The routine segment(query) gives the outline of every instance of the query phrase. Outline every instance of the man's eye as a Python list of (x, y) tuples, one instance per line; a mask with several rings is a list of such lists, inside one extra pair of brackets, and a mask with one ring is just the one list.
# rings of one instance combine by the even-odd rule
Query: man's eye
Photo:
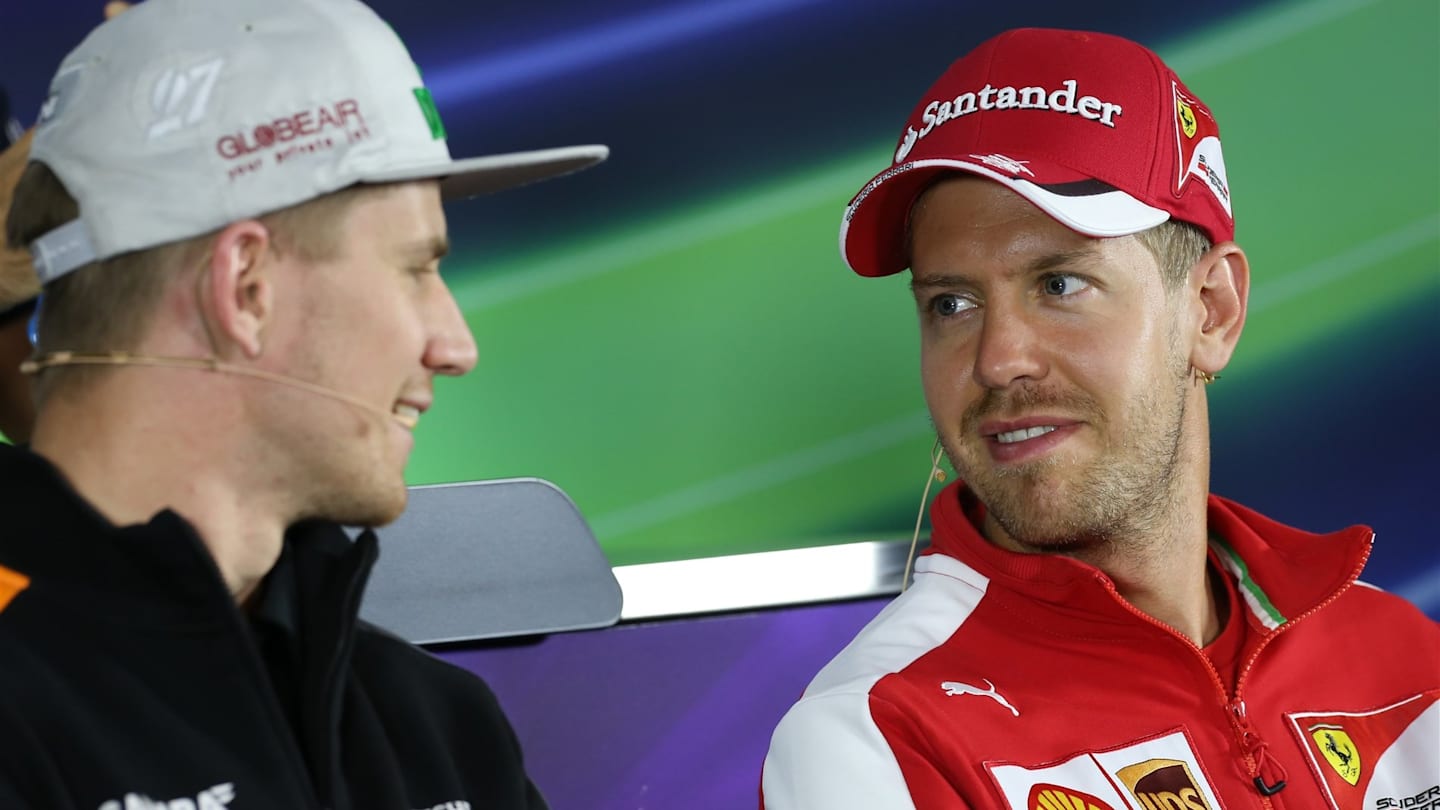
[(1057, 274), (1045, 277), (1042, 282), (1042, 287), (1046, 295), (1061, 297), (1075, 294), (1091, 287), (1090, 282), (1076, 275)]
[(933, 313), (941, 317), (954, 317), (974, 307), (973, 303), (959, 295), (951, 294), (940, 294), (931, 299), (930, 308)]

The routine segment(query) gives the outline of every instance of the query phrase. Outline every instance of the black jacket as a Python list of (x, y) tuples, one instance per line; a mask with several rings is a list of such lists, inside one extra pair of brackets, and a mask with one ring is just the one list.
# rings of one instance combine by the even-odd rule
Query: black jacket
[(25, 450), (0, 445), (0, 809), (121, 810), (158, 807), (289, 809), (482, 810), (546, 807), (523, 770), (518, 744), (492, 693), (479, 679), (355, 619), (364, 583), (378, 552), (371, 532), (352, 542), (333, 524), (293, 526), (278, 564), (264, 582), (251, 611), (239, 610), (192, 526), (171, 511), (160, 512), (147, 524), (116, 528), (95, 512), (46, 460)]

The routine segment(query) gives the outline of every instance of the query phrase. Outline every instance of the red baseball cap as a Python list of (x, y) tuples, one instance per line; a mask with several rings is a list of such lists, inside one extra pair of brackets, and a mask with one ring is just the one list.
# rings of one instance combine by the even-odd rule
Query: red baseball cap
[(851, 268), (861, 276), (885, 276), (908, 268), (906, 225), (915, 199), (938, 174), (958, 170), (986, 177), (1011, 188), (1070, 229), (1094, 237), (1122, 236), (1145, 230), (1172, 218), (1198, 226), (1214, 243), (1233, 239), (1234, 223), (1218, 127), (1211, 112), (1152, 51), (1127, 39), (1099, 33), (1033, 28), (1007, 31), (987, 41), (951, 65), (916, 106), (902, 130), (892, 166), (871, 179), (849, 203), (840, 228), (840, 252)]

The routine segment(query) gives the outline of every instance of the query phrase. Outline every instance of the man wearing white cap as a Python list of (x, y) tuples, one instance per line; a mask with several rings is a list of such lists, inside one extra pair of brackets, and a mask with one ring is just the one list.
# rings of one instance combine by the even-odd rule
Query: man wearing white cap
[(901, 131), (893, 164), (863, 187), (844, 212), (840, 249), (851, 268), (865, 277), (909, 271), (920, 322), (922, 384), (939, 441), (961, 480), (942, 490), (932, 509), (933, 545), (917, 562), (915, 581), (822, 670), (776, 729), (764, 767), (763, 805), (771, 810), (874, 808), (1012, 808), (1027, 810), (1210, 810), (1281, 807), (1351, 810), (1430, 805), (1440, 791), (1440, 629), (1411, 605), (1357, 582), (1374, 534), (1362, 526), (1322, 536), (1292, 529), (1209, 492), (1208, 386), (1231, 359), (1245, 320), (1250, 266), (1235, 241), (1230, 190), (1214, 116), (1157, 56), (1135, 43), (1104, 34), (1024, 28), (1000, 34), (954, 63), (924, 96)]
[(6, 229), (11, 244), (28, 246), (44, 288), (34, 372), (40, 404), (30, 451), (0, 446), (0, 806), (7, 808), (538, 808), (545, 804), (523, 771), (518, 745), (491, 693), (475, 678), (357, 621), (356, 612), (377, 544), (369, 530), (352, 543), (338, 525), (378, 526), (397, 517), (407, 500), (402, 472), (437, 374), (465, 374), (477, 361), (474, 340), (438, 270), (448, 242), (441, 200), (493, 191), (586, 167), (606, 157), (597, 145), (451, 161), (440, 119), (409, 55), (388, 25), (354, 0), (151, 0), (99, 27), (59, 66)]

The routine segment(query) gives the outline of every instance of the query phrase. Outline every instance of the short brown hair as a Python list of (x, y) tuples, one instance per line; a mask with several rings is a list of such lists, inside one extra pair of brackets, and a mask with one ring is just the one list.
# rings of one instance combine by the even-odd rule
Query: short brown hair
[[(215, 232), (123, 254), (86, 265), (47, 285), (39, 333), (40, 352), (63, 350), (99, 353), (133, 349), (144, 337), (152, 317), (169, 285), (203, 265), (207, 258)], [(269, 231), (277, 252), (292, 252), (309, 261), (328, 258), (338, 253), (342, 216), (358, 198), (381, 186), (354, 186), (259, 217)], [(6, 225), (6, 237), (11, 245), (28, 245), (42, 235), (79, 217), (78, 205), (48, 165), (32, 162), (25, 170), (15, 190), (15, 200)], [(74, 377), (83, 378), (96, 369), (77, 367)]]

